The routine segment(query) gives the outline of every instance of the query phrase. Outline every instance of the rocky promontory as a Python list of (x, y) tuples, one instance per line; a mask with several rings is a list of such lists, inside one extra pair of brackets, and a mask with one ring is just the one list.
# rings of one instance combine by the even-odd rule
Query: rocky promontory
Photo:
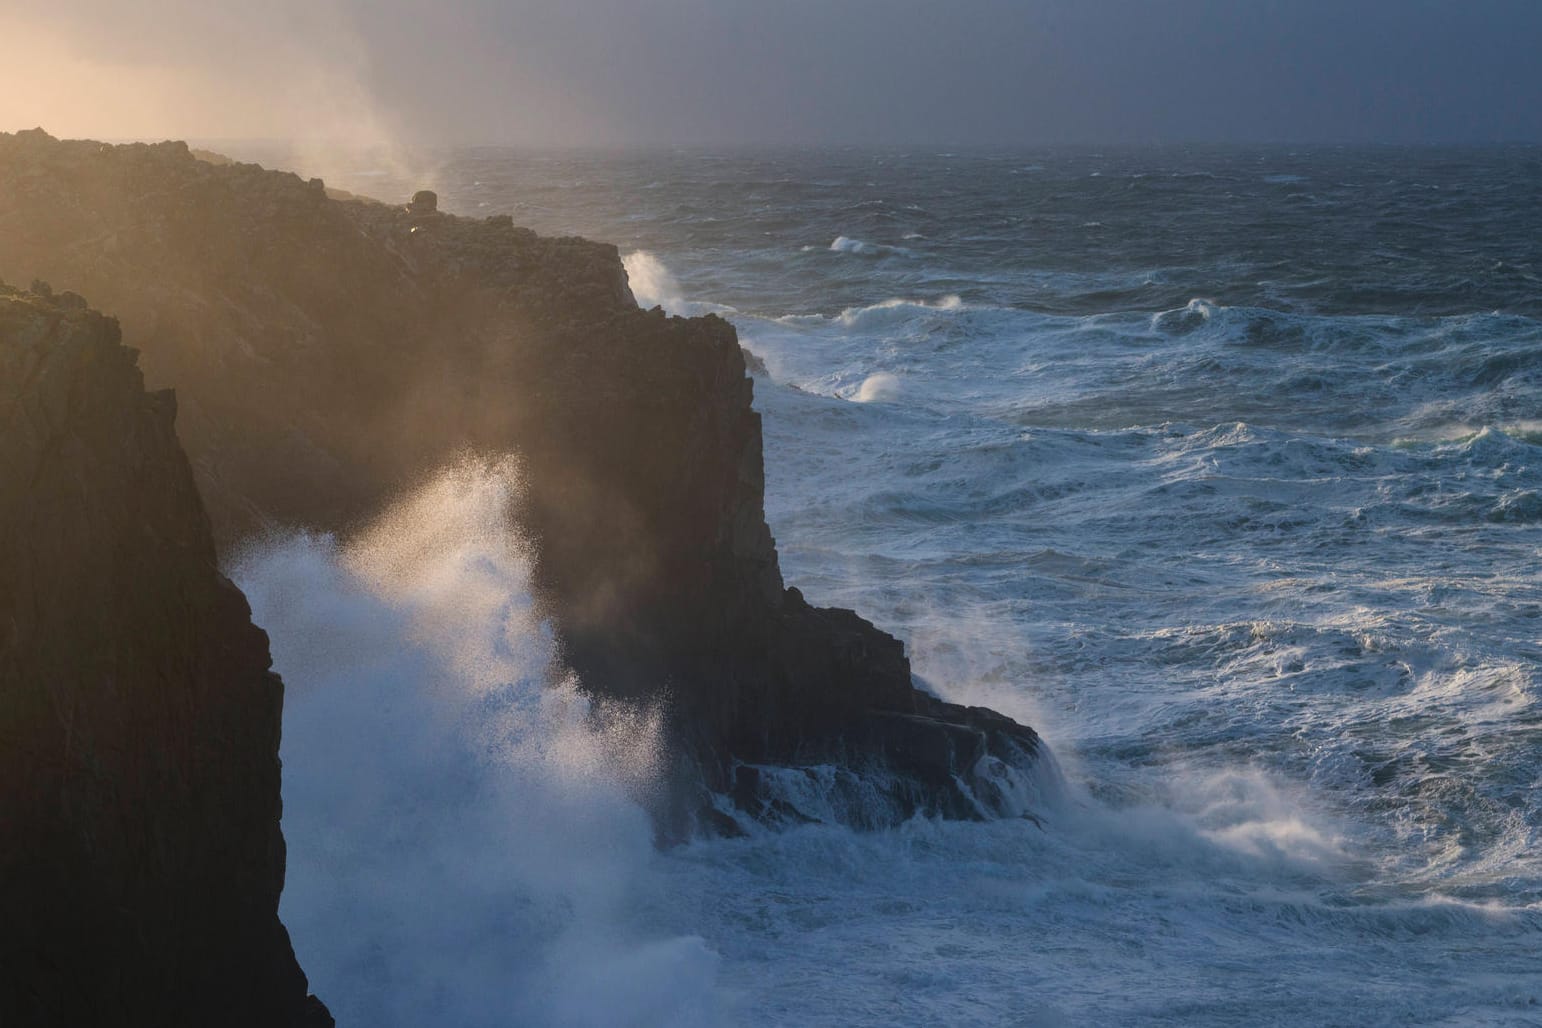
[(278, 759), (282, 682), (271, 672), (267, 637), (252, 624), (244, 596), (219, 573), (209, 523), (173, 427), (177, 404), (170, 392), (145, 392), (134, 351), (121, 344), (118, 323), (89, 310), (79, 296), (38, 285), (32, 294), (0, 286), (0, 970), (0, 1025), (324, 1026), (332, 1019), (308, 990), (277, 912), (285, 865)]
[(827, 793), (860, 792), (870, 800), (839, 806), (841, 819), (879, 824), (922, 812), (974, 818), (1008, 810), (1005, 780), (1040, 754), (1035, 733), (987, 710), (949, 705), (915, 688), (901, 643), (850, 611), (815, 608), (783, 583), (764, 509), (760, 419), (733, 326), (717, 317), (682, 319), (636, 307), (616, 248), (579, 239), (541, 237), (501, 216), (478, 221), (442, 213), (427, 195), (399, 205), (331, 195), (322, 182), (246, 164), (200, 161), (181, 143), (116, 146), (54, 139), (39, 131), (0, 135), (0, 276), (40, 277), (85, 294), (118, 317), (152, 384), (175, 387), (183, 410), (179, 426), (222, 549), (279, 525), (344, 532), (401, 490), (464, 450), (518, 454), (526, 474), (522, 526), (536, 546), (538, 588), (563, 638), (565, 659), (593, 694), (666, 703), (680, 755), (719, 801), (680, 804), (730, 831), (732, 816), (784, 822), (822, 815), (788, 798), (786, 775), (818, 779)]

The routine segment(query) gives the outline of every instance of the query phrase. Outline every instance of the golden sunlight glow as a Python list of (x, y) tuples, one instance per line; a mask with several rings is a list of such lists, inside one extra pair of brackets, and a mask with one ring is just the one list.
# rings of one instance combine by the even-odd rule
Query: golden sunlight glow
[(288, 45), (273, 52), (269, 61), (222, 68), (217, 54), (206, 51), (176, 62), (124, 60), (77, 45), (64, 30), (0, 14), (0, 132), (40, 126), (55, 136), (111, 139), (228, 138), (324, 139), (345, 146), (368, 147), (385, 143), (392, 137), (360, 82), (358, 54), (332, 36), (325, 46)]

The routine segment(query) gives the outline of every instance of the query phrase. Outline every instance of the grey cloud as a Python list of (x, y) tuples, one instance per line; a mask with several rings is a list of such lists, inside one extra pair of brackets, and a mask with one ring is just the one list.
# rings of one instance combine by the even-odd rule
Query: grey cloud
[(1532, 0), (1079, 0), (821, 0), (564, 0), (473, 0), (434, 4), (401, 0), (278, 1), (256, 6), (146, 0), (138, 5), (82, 0), (63, 15), (48, 4), (25, 4), (21, 14), (60, 26), (85, 51), (121, 62), (179, 63), (211, 76), (239, 76), (257, 90), (296, 63), (336, 61), (392, 129), (415, 141), (487, 141), (619, 144), (647, 142), (991, 142), (1233, 140), (1401, 141), (1542, 139), (1542, 66), (1532, 52), (1542, 36), (1542, 5)]

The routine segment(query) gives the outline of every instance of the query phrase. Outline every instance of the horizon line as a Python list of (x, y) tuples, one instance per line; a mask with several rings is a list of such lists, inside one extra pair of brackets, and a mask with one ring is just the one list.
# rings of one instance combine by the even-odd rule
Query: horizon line
[(979, 140), (969, 139), (867, 140), (862, 141), (705, 139), (589, 141), (525, 141), (490, 139), (387, 141), (364, 144), (326, 137), (177, 134), (127, 135), (57, 135), (40, 124), (0, 130), (0, 135), (39, 130), (56, 139), (121, 145), (178, 142), (196, 145), (217, 143), (293, 147), (316, 147), (363, 152), (390, 148), (427, 151), (483, 148), (542, 151), (641, 151), (713, 149), (858, 151), (935, 149), (967, 151), (1046, 149), (1256, 148), (1391, 149), (1489, 148), (1542, 148), (1542, 139), (1512, 138), (1468, 138), (1416, 139), (1374, 138), (1222, 138), (1106, 139), (1084, 138)]

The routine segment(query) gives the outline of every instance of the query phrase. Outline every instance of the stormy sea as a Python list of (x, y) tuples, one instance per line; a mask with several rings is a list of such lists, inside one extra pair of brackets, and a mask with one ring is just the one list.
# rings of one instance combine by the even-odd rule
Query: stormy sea
[(657, 711), (592, 711), (574, 681), (548, 685), (560, 644), (529, 599), (529, 549), (502, 531), (515, 487), (493, 457), (468, 457), (350, 541), (292, 536), (247, 553), (234, 569), (288, 683), (283, 748), (289, 875), (281, 911), (312, 984), (344, 1025), (1539, 1025), (1542, 1012), (1542, 149), (1234, 148), (548, 152), (477, 148), (412, 155), (312, 155), (224, 143), (221, 150), (392, 202), (434, 187), (444, 210), (618, 243), (640, 304), (730, 319), (750, 356), (766, 438), (767, 511), (787, 579), (816, 603), (854, 608), (903, 640), (924, 683), (946, 699), (992, 706), (1038, 728), (1050, 747), (1028, 818), (975, 823), (916, 820), (876, 833), (817, 823), (656, 849), (643, 808), (659, 768)]

